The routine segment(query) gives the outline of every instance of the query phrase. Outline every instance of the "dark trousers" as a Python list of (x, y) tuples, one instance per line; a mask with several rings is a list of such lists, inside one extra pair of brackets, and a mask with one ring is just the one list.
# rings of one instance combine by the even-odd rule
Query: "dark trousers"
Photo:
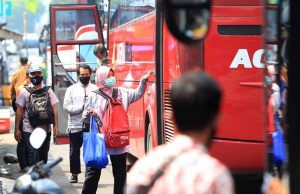
[(23, 130), (23, 122), (21, 119), (20, 125), (21, 137), (22, 137), (21, 141), (17, 143), (17, 150), (16, 150), (19, 163), (20, 167), (20, 169), (23, 169), (29, 166), (27, 162), (26, 151), (26, 146), (25, 141), (23, 135), (24, 137)]
[(44, 161), (44, 163), (47, 163), (48, 159), (48, 154), (50, 147), (51, 136), (51, 132), (47, 132), (47, 135), (45, 140), (42, 145), (38, 150), (38, 161)]
[(20, 169), (23, 169), (30, 166), (28, 164), (27, 162), (26, 155), (27, 150), (26, 152), (26, 146), (25, 142), (23, 138), (23, 134), (22, 133), (22, 138), (20, 142), (18, 142), (17, 147), (17, 155), (19, 163)]
[(26, 132), (24, 132), (24, 142), (26, 147), (26, 151), (27, 159), (28, 166), (31, 166), (35, 164), (39, 161), (43, 160), (45, 164), (48, 160), (48, 153), (50, 146), (51, 132), (48, 132), (45, 140), (40, 148), (38, 149), (33, 148), (30, 143), (29, 138), (31, 134), (32, 133)]
[(70, 167), (70, 172), (73, 174), (77, 174), (81, 173), (80, 155), (80, 149), (82, 145), (83, 139), (82, 132), (78, 132), (74, 133), (69, 133), (70, 143), (69, 151)]
[[(126, 153), (118, 155), (111, 155), (110, 158), (112, 164), (112, 168), (114, 180), (114, 194), (124, 194), (123, 190), (125, 185), (126, 179)], [(83, 187), (82, 194), (96, 194), (97, 188), (101, 173), (101, 169), (97, 169), (90, 167), (86, 167), (86, 175)]]

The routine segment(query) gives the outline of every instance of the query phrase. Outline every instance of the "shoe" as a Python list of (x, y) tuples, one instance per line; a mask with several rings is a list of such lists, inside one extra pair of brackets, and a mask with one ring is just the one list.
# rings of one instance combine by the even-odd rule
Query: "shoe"
[(70, 181), (70, 183), (77, 183), (78, 181), (78, 176), (76, 175), (72, 175)]

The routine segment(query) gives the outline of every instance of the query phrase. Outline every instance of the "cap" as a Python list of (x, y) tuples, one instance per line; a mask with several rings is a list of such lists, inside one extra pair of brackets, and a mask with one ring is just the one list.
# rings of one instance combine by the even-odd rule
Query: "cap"
[(31, 64), (28, 70), (28, 72), (29, 74), (35, 72), (42, 72), (42, 68), (41, 65), (35, 64)]

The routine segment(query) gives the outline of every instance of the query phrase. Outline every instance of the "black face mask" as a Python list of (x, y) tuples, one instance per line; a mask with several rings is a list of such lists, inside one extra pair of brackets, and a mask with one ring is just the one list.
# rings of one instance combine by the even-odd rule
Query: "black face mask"
[(35, 77), (31, 77), (30, 79), (33, 85), (38, 85), (42, 83), (43, 79), (43, 77), (37, 76)]
[(89, 83), (90, 79), (90, 75), (89, 77), (79, 77), (80, 82), (85, 86)]

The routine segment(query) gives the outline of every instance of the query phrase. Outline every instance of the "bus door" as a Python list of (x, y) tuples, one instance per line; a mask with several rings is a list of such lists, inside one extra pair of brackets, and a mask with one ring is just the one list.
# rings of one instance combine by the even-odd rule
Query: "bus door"
[[(63, 105), (66, 88), (78, 81), (76, 69), (80, 64), (85, 64), (90, 65), (94, 73), (98, 66), (97, 59), (93, 54), (94, 46), (99, 43), (104, 43), (102, 29), (96, 5), (50, 5), (51, 42), (51, 65), (47, 64), (50, 69), (52, 77), (51, 82), (47, 84), (52, 86), (59, 100), (59, 105), (58, 109), (59, 119), (58, 117), (60, 135), (54, 141), (59, 144), (68, 142), (67, 125), (68, 117), (67, 113), (63, 110)], [(91, 75), (91, 81), (93, 82), (94, 75)]]

